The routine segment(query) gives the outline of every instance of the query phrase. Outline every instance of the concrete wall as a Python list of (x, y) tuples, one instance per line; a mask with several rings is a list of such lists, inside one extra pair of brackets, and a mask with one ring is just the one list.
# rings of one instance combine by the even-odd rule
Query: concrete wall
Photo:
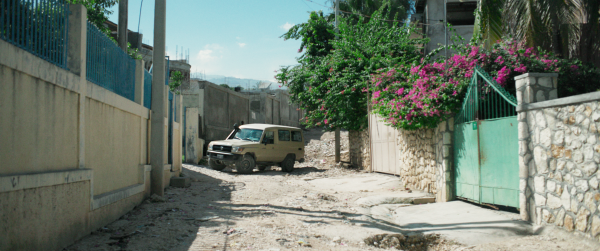
[[(252, 123), (262, 123), (277, 124), (300, 127), (299, 118), (304, 115), (301, 110), (295, 105), (289, 103), (289, 95), (284, 91), (278, 90), (273, 93), (262, 92), (258, 93), (244, 93), (236, 92), (231, 90), (206, 81), (193, 81), (193, 86), (198, 86), (187, 90), (182, 90), (183, 109), (194, 108), (198, 108), (198, 113), (202, 120), (200, 123), (202, 126), (201, 130), (191, 122), (186, 125), (194, 128), (189, 128), (190, 132), (196, 131), (200, 132), (200, 137), (207, 143), (214, 140), (221, 140), (228, 136), (233, 129), (233, 124), (239, 124), (243, 121), (245, 124)], [(195, 151), (196, 147), (189, 145), (195, 149), (187, 149), (186, 151)], [(186, 134), (183, 138), (189, 138)]]
[[(67, 86), (74, 86), (78, 84), (79, 78), (61, 69), (52, 67), (48, 64), (39, 65), (40, 71), (47, 70), (49, 72), (39, 72), (48, 78), (41, 78), (27, 74), (6, 65), (0, 64), (0, 119), (0, 149), (0, 175), (41, 171), (53, 171), (78, 167), (78, 106), (79, 96), (76, 90), (65, 88)], [(14, 48), (2, 42), (2, 51)], [(60, 81), (55, 85), (48, 82)], [(4, 60), (8, 60), (5, 53), (3, 55)]]
[(203, 154), (203, 150), (204, 140), (200, 138), (199, 130), (198, 126), (199, 122), (198, 108), (186, 107), (185, 136), (185, 147), (184, 145), (185, 153), (185, 162), (187, 163), (198, 164)]
[[(150, 111), (143, 106), (142, 79), (136, 79), (136, 98), (134, 102), (87, 81), (85, 77), (85, 54), (72, 54), (76, 48), (85, 48), (85, 35), (78, 40), (69, 37), (69, 67), (72, 73), (0, 39), (0, 135), (0, 217), (0, 250), (60, 250), (94, 230), (117, 219), (137, 205), (150, 193), (149, 138)], [(70, 27), (82, 29), (68, 34), (85, 34), (85, 8), (79, 4), (71, 7)], [(181, 155), (181, 143), (178, 139), (179, 129), (175, 128), (174, 153)], [(173, 163), (176, 169), (181, 169), (181, 157), (178, 162)], [(167, 170), (168, 177), (180, 173)]]
[[(133, 114), (101, 101), (86, 97), (85, 128), (86, 135), (85, 154), (86, 167), (93, 170), (95, 180), (93, 184), (94, 196), (136, 184), (140, 165), (148, 163), (139, 161), (145, 159), (146, 147), (142, 150), (140, 145), (145, 145), (141, 138), (146, 136), (145, 125), (148, 119), (148, 113), (146, 109), (144, 115)], [(88, 93), (103, 92), (102, 96), (109, 96), (114, 94), (92, 83), (88, 83)], [(123, 103), (128, 103), (131, 109), (139, 108), (137, 104), (123, 99)], [(146, 121), (140, 122), (142, 118)]]
[(517, 87), (519, 130), (519, 158), (521, 185), (521, 218), (543, 225), (554, 225), (597, 240), (600, 240), (600, 214), (599, 205), (600, 198), (598, 165), (600, 164), (600, 146), (599, 142), (600, 114), (600, 92), (586, 94), (557, 99), (557, 74), (540, 74), (530, 73), (516, 77)]

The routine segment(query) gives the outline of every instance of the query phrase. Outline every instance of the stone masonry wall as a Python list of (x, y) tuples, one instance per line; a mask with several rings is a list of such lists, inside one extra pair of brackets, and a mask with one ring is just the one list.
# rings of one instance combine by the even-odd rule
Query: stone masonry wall
[(452, 170), (453, 162), (452, 139), (454, 128), (454, 118), (451, 118), (446, 121), (441, 122), (435, 130), (434, 147), (435, 145), (435, 185), (437, 188), (436, 193), (436, 202), (446, 202), (452, 200), (453, 182)]
[(350, 161), (352, 166), (360, 169), (367, 170), (371, 170), (370, 140), (368, 130), (361, 131), (349, 131), (349, 147)]
[(415, 131), (401, 130), (398, 131), (397, 146), (397, 151), (399, 159), (399, 175), (406, 187), (413, 189), (421, 190), (433, 193), (436, 193), (435, 172), (436, 167), (435, 150), (435, 129), (420, 129)]
[(524, 136), (528, 136), (530, 140), (521, 140), (519, 147), (522, 162), (528, 166), (528, 173), (527, 188), (522, 179), (521, 190), (525, 189), (525, 195), (528, 201), (530, 219), (538, 224), (552, 224), (591, 237), (597, 238), (600, 233), (600, 213), (599, 206), (600, 194), (598, 190), (600, 175), (597, 170), (600, 162), (600, 146), (598, 128), (600, 128), (600, 106), (598, 101), (580, 104), (534, 110), (519, 113), (519, 118), (525, 120), (525, 124), (520, 124), (519, 128)]

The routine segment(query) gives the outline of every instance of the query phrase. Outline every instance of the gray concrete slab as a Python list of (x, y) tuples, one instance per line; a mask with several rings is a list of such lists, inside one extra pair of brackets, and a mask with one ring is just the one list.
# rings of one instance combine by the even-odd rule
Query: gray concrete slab
[(531, 235), (533, 232), (533, 227), (530, 223), (518, 220), (519, 214), (492, 210), (487, 209), (461, 201), (451, 201), (453, 202), (418, 205), (399, 208), (394, 211), (393, 222), (404, 230), (413, 231), (421, 231), (425, 233), (438, 233), (452, 240), (468, 245), (475, 245), (500, 241), (523, 236)]

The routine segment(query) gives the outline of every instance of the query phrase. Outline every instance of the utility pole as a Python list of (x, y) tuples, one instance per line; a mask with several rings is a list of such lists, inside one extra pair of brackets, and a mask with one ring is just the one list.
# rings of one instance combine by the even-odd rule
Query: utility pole
[[(335, 162), (338, 163), (341, 161), (341, 154), (340, 149), (341, 151), (340, 128), (336, 126), (335, 133)], [(338, 17), (339, 13), (339, 0), (336, 0), (335, 7), (335, 29), (336, 39), (340, 38), (339, 37), (338, 32), (339, 34), (339, 21)]]
[(448, 44), (447, 26), (447, 0), (444, 0), (444, 26), (445, 44), (445, 57), (447, 60), (448, 56), (448, 48), (447, 50)]
[(165, 48), (166, 26), (166, 0), (155, 0), (154, 38), (153, 63), (152, 89), (151, 129), (151, 153), (150, 157), (151, 167), (151, 193), (156, 194), (160, 196), (164, 196), (164, 165), (168, 160), (164, 158), (165, 146), (165, 119), (166, 113), (165, 109), (166, 103), (166, 90), (165, 86), (166, 72)]
[(127, 52), (127, 35), (128, 31), (127, 27), (128, 17), (128, 0), (121, 0), (119, 1), (118, 24), (118, 45), (123, 51)]

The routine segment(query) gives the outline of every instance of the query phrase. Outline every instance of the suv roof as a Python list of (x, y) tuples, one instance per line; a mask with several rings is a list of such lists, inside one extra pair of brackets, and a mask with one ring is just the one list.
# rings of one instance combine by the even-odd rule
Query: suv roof
[(241, 125), (240, 128), (259, 129), (264, 130), (268, 128), (275, 128), (288, 129), (292, 129), (301, 130), (300, 128), (287, 126), (278, 125), (268, 124), (244, 124), (246, 125)]

